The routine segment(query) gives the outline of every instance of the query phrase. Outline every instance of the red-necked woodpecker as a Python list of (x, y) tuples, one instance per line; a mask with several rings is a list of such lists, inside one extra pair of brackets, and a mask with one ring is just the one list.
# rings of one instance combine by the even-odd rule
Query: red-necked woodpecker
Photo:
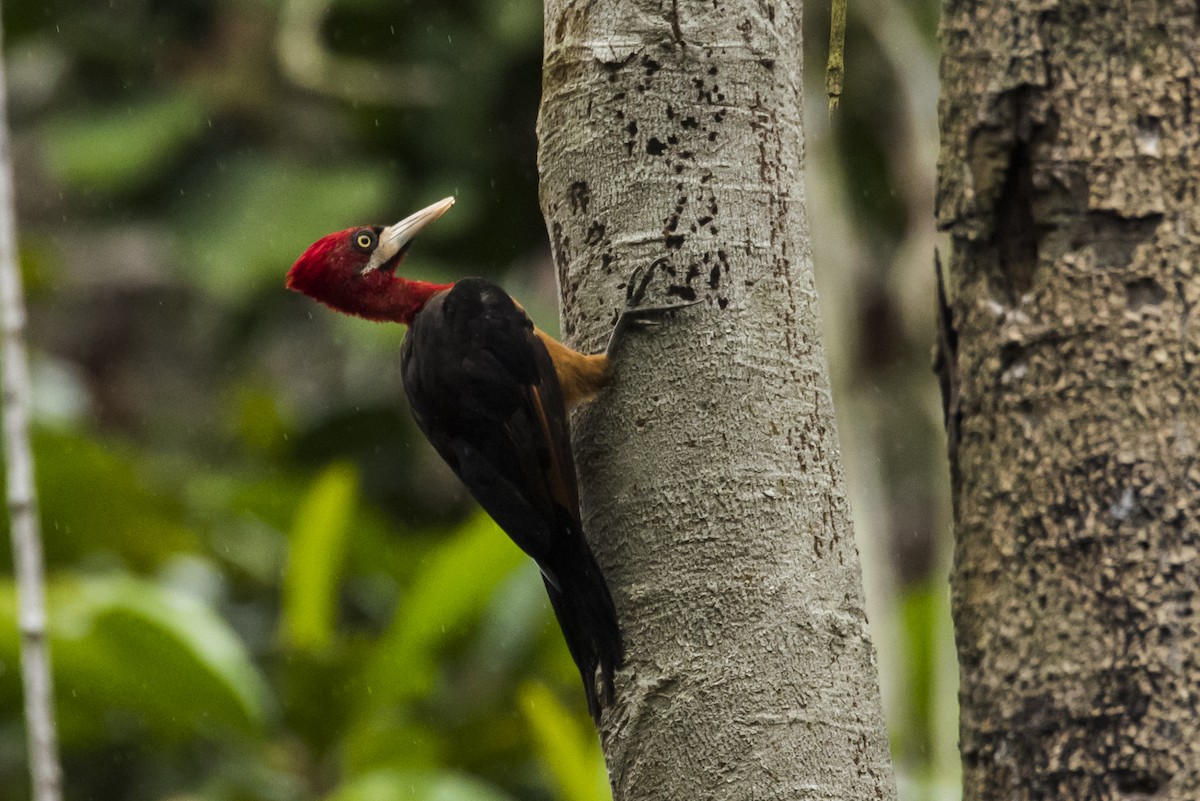
[[(607, 383), (611, 367), (609, 353), (590, 355), (577, 352), (535, 327), (519, 304), (497, 285), (479, 278), (466, 278), (451, 284), (436, 284), (400, 277), (395, 271), (417, 234), (454, 205), (448, 197), (389, 227), (356, 227), (325, 236), (309, 247), (288, 272), (287, 286), (342, 312), (372, 320), (402, 323), (410, 327), (400, 353), (403, 381), (413, 414), (421, 430), (483, 508), (526, 554), (538, 563), (552, 607), (582, 677), (590, 713), (598, 721), (602, 702), (611, 704), (614, 674), (623, 662), (623, 641), (609, 589), (583, 534), (568, 421), (569, 410), (596, 394)], [(618, 324), (654, 313), (664, 309), (628, 309)]]

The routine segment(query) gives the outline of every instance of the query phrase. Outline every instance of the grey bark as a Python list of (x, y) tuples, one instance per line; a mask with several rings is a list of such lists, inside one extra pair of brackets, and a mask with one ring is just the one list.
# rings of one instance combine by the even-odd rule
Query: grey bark
[(944, 310), (943, 362), (957, 541), (952, 590), (961, 673), (961, 741), (966, 799), (1200, 799), (1200, 622), (1196, 602), (1200, 576), (1200, 408), (1195, 390), (1200, 338), (1191, 318), (1200, 296), (1200, 131), (1199, 16), (1195, 2), (1132, 3), (950, 0), (945, 5), (939, 224), (952, 235), (951, 296)]
[(544, 81), (539, 127), (542, 198), (562, 295), (564, 333), (570, 343), (588, 352), (602, 348), (624, 300), (625, 279), (638, 267), (655, 272), (646, 304), (702, 298), (704, 302), (620, 342), (613, 385), (572, 419), (585, 528), (610, 583), (627, 643), (627, 667), (618, 675), (616, 704), (602, 718), (601, 733), (616, 801), (639, 799), (891, 799), (894, 789), (849, 517), (814, 293), (802, 176), (800, 4), (782, 1), (547, 0)]
[(26, 315), (16, 248), (15, 204), (6, 105), (7, 86), (2, 47), (0, 47), (0, 324), (3, 336), (3, 423), (7, 497), (18, 599), (18, 615), (28, 752), (33, 798), (37, 801), (58, 801), (61, 797), (61, 770), (58, 757), (47, 630), (43, 559), (30, 433), (31, 387), (24, 334)]

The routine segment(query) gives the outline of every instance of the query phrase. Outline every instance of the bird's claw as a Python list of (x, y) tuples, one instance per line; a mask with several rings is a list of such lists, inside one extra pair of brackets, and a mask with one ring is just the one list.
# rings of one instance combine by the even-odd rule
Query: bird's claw
[[(649, 316), (672, 311), (699, 303), (698, 299), (684, 301), (677, 304), (670, 304), (651, 307), (640, 307), (646, 292), (657, 271), (662, 268), (671, 275), (675, 275), (666, 258), (660, 258), (650, 264), (648, 268), (638, 265), (631, 273), (625, 283), (626, 295), (626, 305), (622, 315), (632, 315), (631, 319), (644, 315)], [(669, 289), (667, 294), (672, 294)]]
[(666, 265), (666, 259), (659, 259), (645, 268), (637, 266), (626, 281), (626, 305), (619, 315), (610, 338), (606, 353), (611, 356), (623, 331), (630, 325), (647, 326), (655, 326), (662, 323), (661, 317), (698, 304), (700, 299), (687, 300), (679, 303), (645, 307), (640, 306), (649, 285), (658, 269)]
[(644, 297), (647, 288), (660, 262), (654, 262), (648, 271), (639, 264), (632, 272), (626, 282), (626, 309), (637, 307)]
[(648, 326), (661, 324), (662, 320), (658, 318), (701, 303), (699, 299), (677, 303), (650, 307), (628, 306), (620, 313), (629, 323)]

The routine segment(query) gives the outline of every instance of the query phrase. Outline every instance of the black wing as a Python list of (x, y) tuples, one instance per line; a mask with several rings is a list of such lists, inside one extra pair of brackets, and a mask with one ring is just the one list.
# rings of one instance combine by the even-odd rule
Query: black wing
[(609, 589), (583, 536), (567, 416), (553, 363), (527, 316), (501, 288), (481, 279), (463, 279), (450, 290), (434, 297), (413, 321), (401, 352), (404, 386), (419, 427), (489, 515), (541, 568), (553, 607), (572, 654), (581, 672), (593, 717), (599, 714), (595, 677), (599, 666), (606, 698), (611, 699), (613, 672), (621, 665), (623, 650)]

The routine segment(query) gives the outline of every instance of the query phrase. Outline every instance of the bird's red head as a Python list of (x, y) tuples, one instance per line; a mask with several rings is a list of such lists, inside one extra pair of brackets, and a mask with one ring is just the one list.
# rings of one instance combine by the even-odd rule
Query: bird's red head
[(393, 321), (408, 324), (433, 294), (450, 286), (409, 280), (395, 274), (396, 269), (419, 231), (445, 213), (454, 203), (453, 198), (446, 198), (386, 228), (376, 226), (351, 228), (325, 236), (310, 246), (291, 268), (287, 276), (286, 286), (344, 313), (379, 321)]

